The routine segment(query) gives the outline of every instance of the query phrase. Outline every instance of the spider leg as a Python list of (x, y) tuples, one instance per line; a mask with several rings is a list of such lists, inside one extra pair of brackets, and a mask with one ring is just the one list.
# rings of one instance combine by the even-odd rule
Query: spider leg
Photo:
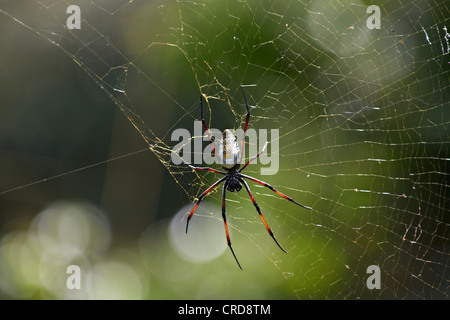
[(202, 101), (203, 101), (202, 95), (200, 95), (200, 99), (201, 113), (201, 119), (203, 127), (207, 134), (213, 149), (215, 155), (217, 160), (219, 160), (219, 158), (218, 158), (214, 144), (212, 140), (212, 137), (210, 132), (208, 128), (204, 119), (203, 110), (203, 105)]
[(188, 166), (191, 168), (197, 170), (205, 170), (217, 173), (224, 175), (227, 173), (220, 171), (219, 171), (212, 168), (206, 167), (197, 167), (190, 165)]
[(241, 85), (242, 94), (243, 92), (244, 99), (246, 106), (247, 112), (245, 125), (244, 129), (244, 133), (243, 137), (242, 142), (241, 154), (239, 164), (242, 162), (242, 157), (244, 152), (245, 144), (246, 132), (247, 130), (250, 117), (250, 113), (245, 94), (243, 87)]
[(257, 179), (250, 176), (244, 175), (245, 174), (240, 174), (240, 177), (251, 180), (268, 188), (287, 200), (288, 200), (306, 209), (312, 210), (311, 209), (313, 208), (306, 206), (305, 206), (297, 202), (288, 196), (280, 192), (267, 183), (263, 181)]
[(257, 203), (254, 198), (248, 185), (243, 179), (239, 179), (240, 182), (243, 183), (250, 197), (250, 198), (254, 205), (267, 230), (269, 234), (273, 239), (278, 246), (283, 252), (287, 253), (287, 251), (283, 249), (276, 239), (275, 238), (273, 233), (271, 230), (262, 214), (258, 204)]
[(222, 215), (226, 233), (227, 241), (229, 247), (240, 269), (243, 270), (237, 258), (231, 245), (231, 242), (229, 234), (228, 227), (227, 223), (226, 218), (225, 201), (226, 189), (228, 183), (226, 181), (223, 187), (222, 204)]
[(197, 208), (202, 199), (213, 189), (219, 184), (225, 180), (227, 178), (223, 177), (217, 181), (202, 193), (199, 197), (195, 205), (192, 210), (187, 219), (186, 230), (186, 234), (188, 231), (189, 222)]
[(268, 142), (267, 141), (259, 153), (255, 156), (248, 160), (248, 162), (238, 171), (241, 172), (248, 166), (248, 165), (262, 154), (265, 150), (267, 146)]
[(249, 108), (247, 102), (247, 101), (243, 87), (241, 85), (242, 94), (243, 92), (244, 99), (246, 106), (247, 111), (245, 127), (244, 128), (244, 134), (247, 130), (248, 124), (249, 123), (250, 113)]

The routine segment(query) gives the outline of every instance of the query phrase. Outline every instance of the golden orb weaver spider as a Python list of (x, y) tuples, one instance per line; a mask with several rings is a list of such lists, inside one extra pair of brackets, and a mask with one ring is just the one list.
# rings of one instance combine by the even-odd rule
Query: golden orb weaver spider
[[(203, 109), (202, 96), (200, 96), (201, 114), (201, 119), (204, 129), (207, 133), (214, 152), (217, 158), (221, 160), (222, 166), (225, 172), (206, 167), (196, 167), (189, 165), (192, 169), (199, 170), (205, 170), (220, 174), (224, 176), (213, 184), (200, 195), (196, 203), (188, 216), (186, 226), (186, 234), (188, 231), (189, 222), (203, 198), (212, 190), (224, 181), (222, 197), (222, 214), (228, 245), (240, 269), (242, 268), (232, 248), (226, 219), (225, 200), (226, 191), (234, 192), (235, 190), (240, 191), (243, 185), (248, 193), (252, 202), (256, 209), (267, 231), (281, 250), (286, 253), (288, 252), (283, 249), (276, 239), (273, 233), (262, 214), (260, 208), (255, 199), (248, 185), (244, 179), (250, 180), (266, 187), (285, 199), (290, 201), (306, 209), (312, 209), (311, 207), (305, 206), (297, 202), (288, 196), (280, 192), (267, 183), (247, 175), (241, 173), (249, 164), (252, 161), (259, 157), (264, 150), (267, 143), (257, 155), (247, 161), (245, 165), (241, 168), (242, 153), (239, 149), (238, 144), (234, 135), (231, 131), (227, 129), (223, 131), (222, 139), (219, 150), (219, 154), (216, 152), (209, 129), (206, 125), (203, 114)], [(243, 87), (241, 87), (247, 111), (244, 133), (241, 150), (244, 150), (246, 133), (250, 117), (250, 113)]]

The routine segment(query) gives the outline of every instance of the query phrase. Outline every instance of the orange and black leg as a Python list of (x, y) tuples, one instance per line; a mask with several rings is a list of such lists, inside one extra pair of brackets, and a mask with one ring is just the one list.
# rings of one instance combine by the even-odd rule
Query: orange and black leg
[(224, 175), (227, 173), (220, 171), (219, 171), (215, 169), (207, 167), (197, 167), (190, 165), (188, 166), (191, 168), (197, 170), (205, 170)]
[(203, 127), (207, 134), (211, 144), (216, 158), (218, 161), (218, 156), (216, 152), (216, 151), (212, 138), (211, 134), (208, 128), (204, 119), (203, 108), (203, 98), (201, 94), (200, 96), (201, 114), (201, 119)]
[(241, 270), (243, 270), (237, 258), (231, 245), (231, 242), (228, 227), (226, 219), (225, 198), (227, 185), (227, 182), (226, 181), (223, 187), (222, 204), (222, 215), (225, 228), (225, 229), (227, 240), (228, 245), (238, 265)]
[(244, 175), (245, 174), (240, 174), (240, 177), (251, 180), (268, 188), (287, 200), (292, 202), (306, 209), (312, 210), (311, 209), (313, 208), (306, 206), (305, 206), (297, 202), (290, 197), (280, 192), (267, 183), (263, 181), (257, 179), (250, 176)]
[(242, 179), (240, 179), (240, 182), (243, 184), (247, 191), (249, 195), (251, 200), (255, 207), (267, 230), (269, 234), (273, 239), (278, 246), (283, 252), (287, 253), (287, 251), (283, 249), (276, 239), (275, 238), (272, 231), (271, 230), (262, 214), (260, 209), (259, 206), (255, 200), (247, 183)]
[(186, 234), (188, 231), (189, 222), (197, 208), (203, 198), (212, 190), (218, 185), (226, 179), (225, 176), (217, 181), (202, 193), (199, 197), (195, 205), (192, 210), (187, 219), (186, 230)]
[(247, 112), (246, 116), (246, 120), (245, 122), (243, 140), (242, 138), (241, 156), (239, 162), (240, 165), (242, 162), (242, 157), (244, 153), (245, 144), (246, 134), (250, 117), (250, 113), (247, 101), (243, 87), (241, 85), (241, 89), (243, 94)]

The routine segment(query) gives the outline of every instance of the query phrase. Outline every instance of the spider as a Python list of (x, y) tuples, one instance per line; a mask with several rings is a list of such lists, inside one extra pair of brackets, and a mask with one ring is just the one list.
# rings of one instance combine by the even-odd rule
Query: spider
[[(241, 167), (242, 154), (239, 149), (238, 144), (234, 135), (229, 129), (223, 130), (222, 139), (220, 143), (219, 152), (217, 153), (213, 143), (212, 138), (203, 116), (203, 109), (202, 96), (200, 96), (201, 116), (202, 125), (207, 133), (215, 155), (220, 161), (225, 172), (208, 167), (196, 167), (189, 165), (192, 169), (199, 170), (207, 170), (224, 176), (215, 182), (200, 195), (195, 205), (187, 218), (186, 229), (186, 233), (188, 232), (189, 222), (200, 203), (204, 197), (220, 184), (224, 182), (222, 196), (222, 214), (228, 245), (240, 269), (243, 270), (236, 256), (232, 247), (226, 219), (225, 198), (227, 189), (229, 192), (240, 191), (243, 185), (248, 193), (250, 198), (264, 225), (269, 234), (281, 250), (286, 253), (288, 252), (283, 249), (276, 239), (273, 233), (262, 214), (260, 208), (255, 199), (248, 185), (244, 179), (250, 180), (266, 187), (285, 199), (294, 203), (297, 205), (306, 209), (313, 209), (297, 202), (290, 197), (278, 191), (269, 184), (265, 182), (241, 173), (249, 164), (263, 153), (267, 144), (267, 142), (257, 155), (247, 161), (245, 165)], [(250, 117), (250, 113), (249, 108), (243, 87), (241, 86), (242, 91), (247, 111), (241, 150), (244, 150), (246, 133)]]

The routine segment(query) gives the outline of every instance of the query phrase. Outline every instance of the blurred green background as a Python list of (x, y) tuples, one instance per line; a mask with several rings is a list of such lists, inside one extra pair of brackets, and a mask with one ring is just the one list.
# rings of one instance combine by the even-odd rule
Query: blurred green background
[[(0, 298), (7, 299), (439, 299), (449, 299), (449, 258), (448, 151), (449, 63), (449, 6), (439, 1), (377, 1), (381, 9), (381, 30), (371, 30), (366, 27), (368, 1), (138, 1), (46, 1), (1, 1), (0, 6), (0, 282)], [(245, 271), (239, 270), (226, 244), (220, 208), (221, 191), (205, 198), (185, 235), (185, 217), (198, 195), (217, 179), (212, 173), (199, 172), (171, 163), (172, 131), (181, 127), (193, 132), (193, 122), (200, 119), (199, 95), (204, 94), (206, 122), (217, 129), (242, 127), (246, 111), (239, 86), (244, 84), (251, 111), (250, 128), (280, 130), (279, 174), (261, 177), (258, 165), (248, 167), (247, 173), (264, 180), (313, 210), (304, 210), (251, 183), (250, 187), (277, 239), (290, 254), (283, 254), (269, 237), (245, 191), (227, 195), (227, 212), (234, 249)], [(81, 30), (68, 30), (66, 9), (71, 3), (81, 7)], [(66, 285), (68, 265), (81, 267), (81, 290), (69, 290)], [(381, 289), (368, 290), (366, 268), (377, 264), (381, 271)]]

